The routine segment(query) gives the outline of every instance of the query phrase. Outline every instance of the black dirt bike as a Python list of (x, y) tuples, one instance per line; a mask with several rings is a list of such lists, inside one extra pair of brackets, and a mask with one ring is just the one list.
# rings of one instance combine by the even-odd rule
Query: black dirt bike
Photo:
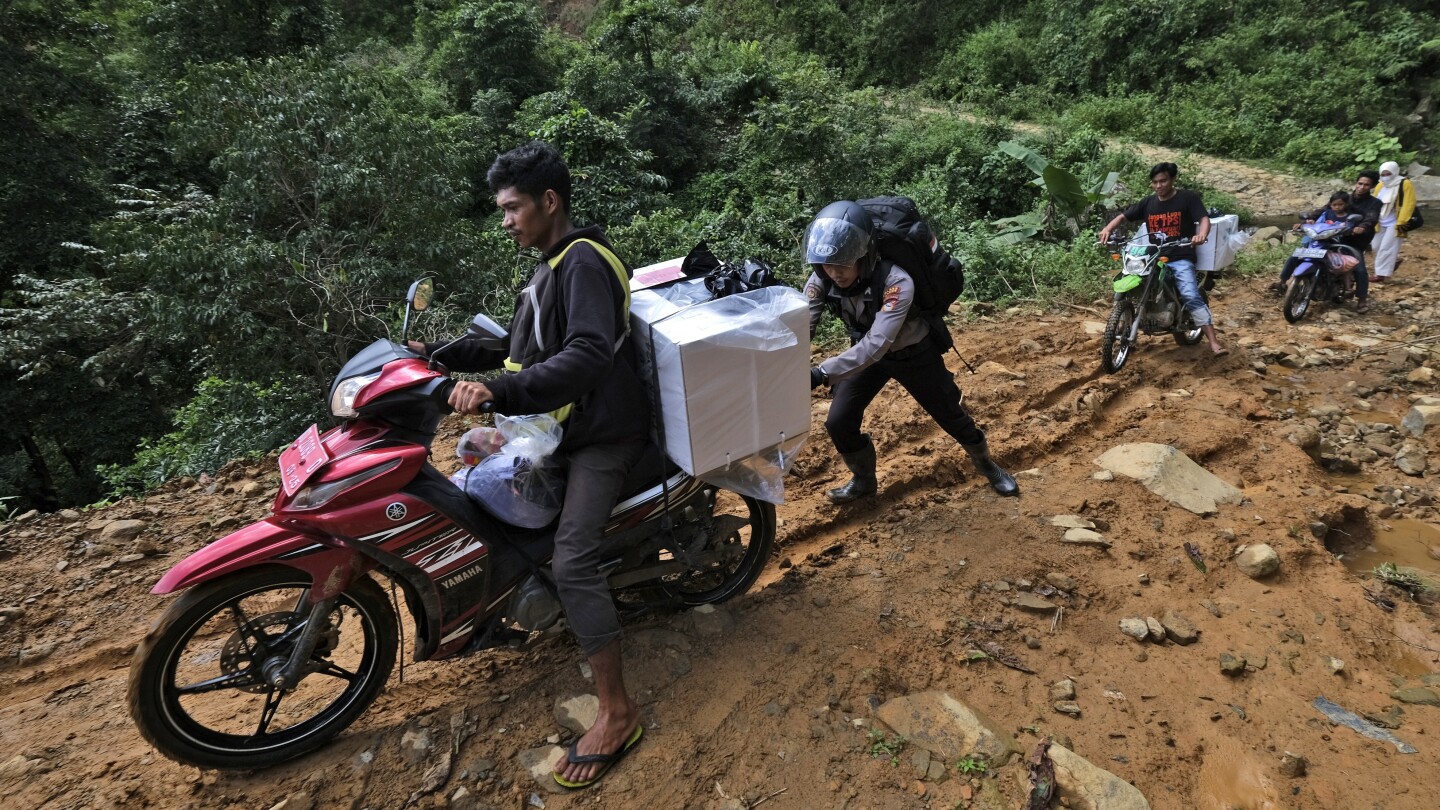
[[(1159, 233), (1145, 233), (1131, 238), (1113, 237), (1104, 245), (1116, 250), (1111, 257), (1122, 265), (1114, 280), (1115, 302), (1104, 332), (1102, 343), (1102, 369), (1107, 373), (1117, 373), (1126, 363), (1141, 334), (1172, 334), (1177, 344), (1184, 346), (1195, 345), (1203, 339), (1203, 331), (1182, 304), (1174, 278), (1168, 267), (1168, 259), (1161, 255), (1163, 248), (1190, 245), (1189, 239), (1172, 240)], [(1208, 302), (1206, 292), (1214, 281), (1208, 276), (1201, 289), (1201, 297)]]

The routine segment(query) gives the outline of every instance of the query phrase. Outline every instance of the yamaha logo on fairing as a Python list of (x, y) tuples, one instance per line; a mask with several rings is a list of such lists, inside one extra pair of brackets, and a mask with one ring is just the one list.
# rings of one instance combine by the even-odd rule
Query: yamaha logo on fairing
[(396, 502), (388, 505), (385, 512), (387, 518), (393, 521), (399, 521), (404, 519), (407, 514), (407, 507), (402, 503)]

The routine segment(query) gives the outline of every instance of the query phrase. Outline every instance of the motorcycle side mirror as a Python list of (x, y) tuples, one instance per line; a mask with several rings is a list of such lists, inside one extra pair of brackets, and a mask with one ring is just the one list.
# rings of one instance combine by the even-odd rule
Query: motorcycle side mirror
[(411, 284), (406, 295), (406, 308), (402, 325), (401, 344), (407, 343), (408, 333), (412, 313), (418, 313), (428, 308), (433, 299), (434, 289), (433, 279), (425, 278), (416, 281)]
[(467, 330), (467, 335), (474, 340), (483, 348), (489, 350), (504, 350), (507, 346), (509, 338), (508, 330), (486, 315), (481, 313), (475, 316)]
[(411, 309), (417, 312), (426, 310), (433, 299), (434, 289), (433, 279), (425, 278), (413, 282), (407, 293), (406, 300)]
[(1357, 223), (1363, 220), (1363, 216), (1358, 213), (1351, 213), (1346, 217), (1346, 221), (1352, 223), (1352, 224)]

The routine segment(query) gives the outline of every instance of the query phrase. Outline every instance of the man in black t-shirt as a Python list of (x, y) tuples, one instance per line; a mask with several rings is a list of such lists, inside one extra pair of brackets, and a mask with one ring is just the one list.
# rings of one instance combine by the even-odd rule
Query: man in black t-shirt
[(1178, 167), (1173, 163), (1166, 162), (1155, 165), (1150, 172), (1151, 186), (1155, 193), (1139, 201), (1117, 216), (1100, 231), (1098, 237), (1101, 242), (1107, 242), (1113, 230), (1126, 222), (1145, 222), (1149, 233), (1163, 233), (1171, 239), (1190, 238), (1190, 244), (1163, 248), (1163, 255), (1167, 258), (1182, 304), (1202, 331), (1215, 355), (1228, 354), (1228, 350), (1219, 343), (1216, 337), (1209, 308), (1199, 289), (1195, 245), (1203, 244), (1208, 238), (1210, 222), (1199, 195), (1193, 191), (1175, 188), (1174, 183), (1178, 175)]

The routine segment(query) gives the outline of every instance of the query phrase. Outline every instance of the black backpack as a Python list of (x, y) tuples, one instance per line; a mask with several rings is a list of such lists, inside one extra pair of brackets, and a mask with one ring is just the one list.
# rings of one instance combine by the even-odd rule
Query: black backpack
[[(938, 238), (924, 220), (914, 200), (901, 196), (888, 196), (857, 200), (857, 204), (870, 216), (875, 241), (880, 256), (899, 266), (911, 276), (915, 284), (915, 299), (911, 312), (930, 323), (932, 338), (942, 351), (953, 346), (953, 340), (942, 317), (964, 290), (963, 266), (940, 245)], [(872, 279), (874, 301), (882, 302), (887, 279), (882, 273)], [(833, 284), (822, 272), (820, 278), (827, 292)]]
[(870, 215), (878, 250), (882, 257), (898, 265), (912, 276), (916, 287), (915, 309), (925, 315), (943, 315), (964, 291), (964, 273), (961, 264), (940, 245), (938, 238), (920, 214), (918, 207), (912, 199), (900, 195), (857, 200), (858, 204)]

